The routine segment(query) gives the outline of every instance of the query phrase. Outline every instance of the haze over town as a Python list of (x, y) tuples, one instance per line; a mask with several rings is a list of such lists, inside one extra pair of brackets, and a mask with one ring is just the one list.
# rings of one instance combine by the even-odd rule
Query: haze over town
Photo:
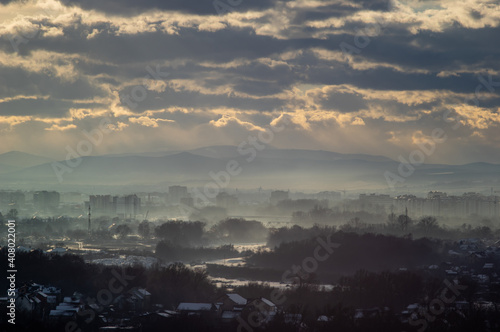
[(0, 331), (246, 331), (500, 331), (500, 45), (500, 4), (491, 0), (218, 0), (212, 1), (109, 0), (0, 0), (0, 259), (8, 277), (0, 279)]

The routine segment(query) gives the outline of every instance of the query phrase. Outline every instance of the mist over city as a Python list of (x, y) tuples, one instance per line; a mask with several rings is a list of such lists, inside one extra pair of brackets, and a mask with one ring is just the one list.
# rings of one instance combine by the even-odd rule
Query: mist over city
[(0, 0), (0, 249), (2, 276), (0, 283), (0, 331), (102, 332), (211, 331), (257, 332), (270, 331), (322, 332), (500, 331), (500, 47), (496, 37), (500, 32), (500, 4), (490, 0), (373, 0), (282, 0), (148, 1)]

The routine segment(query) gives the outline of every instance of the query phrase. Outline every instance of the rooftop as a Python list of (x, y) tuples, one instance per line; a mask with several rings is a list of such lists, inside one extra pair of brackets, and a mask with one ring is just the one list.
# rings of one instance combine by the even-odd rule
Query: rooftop
[(180, 303), (177, 308), (177, 310), (182, 311), (209, 311), (211, 310), (213, 305), (210, 303)]
[(234, 302), (239, 305), (245, 305), (247, 304), (247, 300), (238, 294), (226, 294), (229, 298), (230, 299)]

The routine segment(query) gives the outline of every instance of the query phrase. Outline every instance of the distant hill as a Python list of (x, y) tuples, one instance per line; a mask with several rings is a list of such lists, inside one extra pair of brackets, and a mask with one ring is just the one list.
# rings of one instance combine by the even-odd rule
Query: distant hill
[[(302, 159), (315, 160), (363, 160), (368, 161), (391, 162), (394, 160), (383, 156), (377, 156), (362, 154), (345, 154), (321, 150), (288, 149), (278, 149), (270, 147), (266, 147), (265, 149), (259, 152), (259, 158), (266, 158)], [(234, 146), (211, 146), (188, 151), (191, 153), (208, 157), (217, 158), (236, 158), (241, 155), (238, 151), (238, 147)]]
[(30, 167), (47, 163), (52, 161), (52, 159), (35, 155), (22, 152), (18, 151), (11, 151), (0, 155), (0, 165), (9, 166), (17, 168), (23, 168)]
[[(22, 169), (9, 169), (16, 159), (20, 164), (38, 163), (44, 158), (16, 152), (0, 155), (11, 162), (0, 176), (0, 182), (21, 188), (39, 186), (63, 190), (72, 190), (78, 187), (126, 186), (135, 190), (140, 187), (144, 190), (165, 190), (168, 185), (181, 184), (193, 187), (202, 187), (209, 183), (221, 182), (221, 190), (226, 186), (226, 168), (231, 160), (237, 161), (241, 169), (239, 175), (229, 177), (228, 188), (257, 188), (261, 186), (270, 189), (315, 190), (334, 190), (347, 189), (368, 190), (389, 189), (384, 174), (387, 170), (398, 176), (398, 162), (385, 157), (360, 154), (345, 154), (316, 150), (286, 149), (268, 148), (257, 152), (256, 157), (250, 161), (251, 154), (240, 154), (235, 146), (214, 146), (183, 152), (163, 152), (116, 155), (108, 155), (83, 157), (79, 166), (75, 167), (65, 166), (67, 161), (60, 161), (58, 165), (63, 180), (60, 184), (51, 161)], [(398, 188), (408, 188), (413, 186), (437, 188), (443, 190), (447, 187), (463, 188), (470, 192), (473, 185), (489, 187), (500, 183), (500, 164), (475, 163), (464, 165), (440, 165), (426, 164), (416, 167), (415, 173), (398, 183)]]
[(14, 171), (19, 168), (14, 166), (2, 164), (0, 164), (0, 174), (2, 173), (6, 173)]

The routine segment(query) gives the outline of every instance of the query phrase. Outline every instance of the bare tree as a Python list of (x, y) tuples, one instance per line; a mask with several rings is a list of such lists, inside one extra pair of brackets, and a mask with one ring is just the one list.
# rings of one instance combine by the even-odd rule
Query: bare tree
[(403, 214), (398, 216), (397, 223), (401, 229), (402, 231), (406, 231), (412, 222), (411, 218), (407, 215), (406, 215)]
[(145, 220), (139, 224), (138, 227), (138, 234), (144, 239), (148, 238), (150, 236), (151, 230), (150, 223), (147, 221)]
[(417, 225), (423, 230), (425, 235), (428, 235), (431, 230), (437, 228), (438, 226), (438, 224), (436, 218), (431, 216), (425, 216), (427, 217), (422, 217), (419, 221)]

